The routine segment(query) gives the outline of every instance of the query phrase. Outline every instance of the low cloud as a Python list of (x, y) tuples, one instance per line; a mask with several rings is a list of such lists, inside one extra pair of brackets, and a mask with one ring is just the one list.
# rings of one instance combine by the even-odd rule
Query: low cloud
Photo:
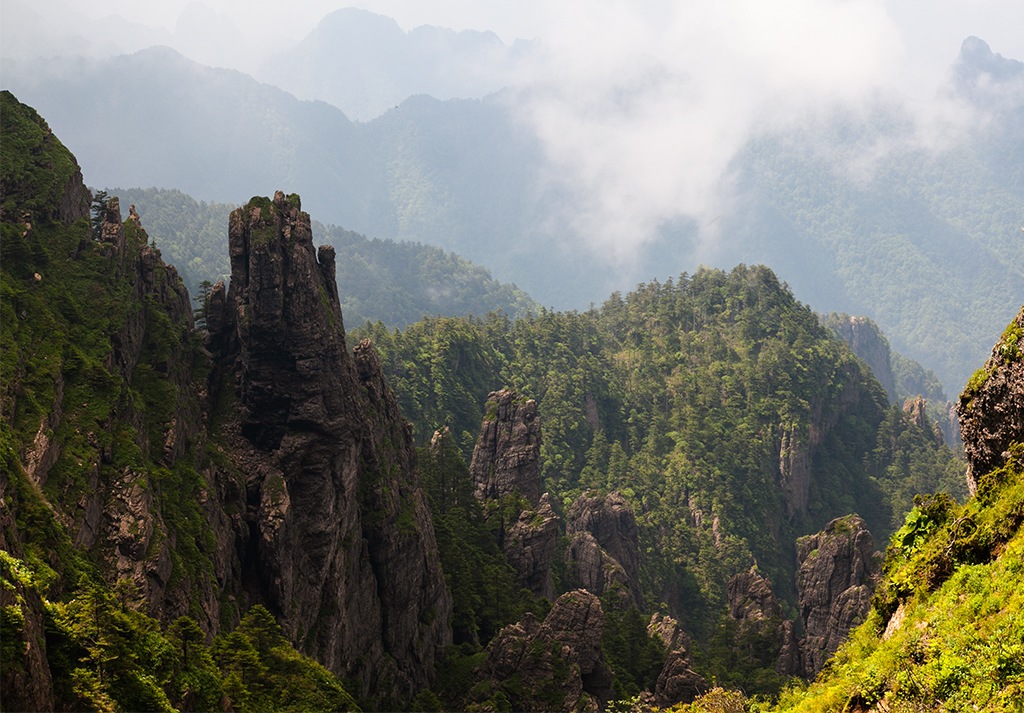
[[(510, 104), (541, 139), (547, 153), (547, 186), (563, 198), (557, 234), (573, 234), (580, 245), (592, 246), (611, 262), (628, 267), (643, 246), (663, 236), (662, 227), (686, 216), (702, 227), (702, 240), (714, 242), (718, 216), (729, 209), (728, 185), (723, 178), (735, 154), (754, 135), (822, 124), (839, 109), (854, 117), (887, 105), (912, 109), (913, 125), (882, 140), (849, 149), (849, 170), (866, 176), (884, 155), (912, 144), (918, 147), (938, 146), (970, 124), (968, 114), (944, 101), (910, 101), (904, 74), (906, 45), (883, 2), (791, 0), (770, 3), (742, 0), (722, 3), (676, 2), (636, 5), (623, 2), (563, 3), (547, 19), (544, 49), (525, 70)], [(832, 150), (822, 136), (820, 150)], [(959, 47), (949, 47), (950, 62)]]

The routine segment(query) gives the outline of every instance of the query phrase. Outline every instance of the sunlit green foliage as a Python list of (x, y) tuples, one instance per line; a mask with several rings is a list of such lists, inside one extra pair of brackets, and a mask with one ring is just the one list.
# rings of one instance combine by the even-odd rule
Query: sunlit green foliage
[[(359, 710), (336, 676), (290, 647), (272, 616), (263, 607), (253, 607), (233, 632), (217, 637), (212, 648), (206, 645), (206, 636), (195, 621), (183, 616), (163, 630), (158, 622), (133, 607), (130, 588), (123, 580), (112, 590), (101, 583), (84, 583), (54, 601), (43, 598), (46, 632), (45, 647), (57, 702), (62, 709), (126, 711), (205, 711), (223, 709), (242, 711), (330, 711)], [(15, 604), (3, 609), (3, 666), (10, 667), (20, 665), (19, 642), (25, 614)], [(30, 565), (0, 550), (0, 586), (12, 587), (12, 580), (34, 589), (40, 585)], [(122, 601), (118, 592), (128, 592)]]
[(807, 689), (787, 692), (780, 701), (779, 710), (810, 711), (867, 708), (896, 711), (1017, 711), (1024, 696), (1024, 532), (1024, 445), (1012, 447), (1007, 464), (980, 479), (978, 496), (961, 506), (942, 498), (922, 499), (892, 540), (887, 553), (884, 579), (875, 597), (874, 608), (867, 622), (858, 628), (818, 680)]
[[(404, 412), (422, 443), (441, 425), (449, 426), (468, 459), (488, 392), (507, 385), (538, 401), (543, 427), (541, 462), (544, 485), (565, 509), (584, 489), (620, 490), (632, 501), (640, 522), (647, 591), (688, 602), (684, 626), (706, 638), (724, 607), (724, 582), (756, 560), (784, 598), (794, 598), (791, 544), (797, 535), (815, 531), (833, 517), (859, 511), (879, 538), (886, 538), (910, 506), (914, 491), (946, 488), (957, 469), (955, 456), (896, 410), (887, 408), (884, 394), (866, 370), (766, 268), (741, 266), (729, 273), (709, 269), (669, 282), (645, 284), (625, 297), (615, 294), (602, 306), (583, 313), (545, 311), (516, 322), (498, 314), (482, 319), (430, 319), (396, 332), (373, 324), (356, 332), (374, 339)], [(813, 434), (820, 442), (809, 456), (810, 479), (806, 512), (789, 501), (780, 482), (780, 448), (785, 433), (807, 448)]]

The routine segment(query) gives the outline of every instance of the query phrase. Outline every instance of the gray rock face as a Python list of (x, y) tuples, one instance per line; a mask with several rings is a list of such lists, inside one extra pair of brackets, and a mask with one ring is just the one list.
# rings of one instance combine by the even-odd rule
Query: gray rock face
[(866, 363), (885, 390), (891, 401), (895, 401), (897, 397), (895, 378), (892, 367), (892, 353), (888, 341), (873, 321), (866, 317), (860, 316), (834, 315), (828, 320), (828, 324), (837, 335), (845, 341), (853, 352)]
[(533, 593), (548, 599), (554, 599), (554, 590), (552, 574), (552, 565), (555, 557), (559, 526), (559, 519), (552, 510), (549, 496), (546, 492), (541, 498), (537, 510), (522, 510), (516, 520), (506, 529), (505, 538), (502, 544), (505, 556), (516, 571), (527, 588)]
[(521, 399), (515, 391), (505, 389), (489, 394), (485, 407), (485, 414), (470, 465), (470, 472), (479, 499), (494, 499), (516, 493), (524, 497), (534, 507), (538, 507), (542, 490), (539, 463), (541, 428), (535, 401)]
[(1007, 450), (1012, 442), (1024, 442), (1024, 306), (993, 348), (983, 368), (969, 381), (959, 399), (957, 409), (968, 467), (967, 477), (969, 489), (973, 495), (978, 486), (978, 478), (1005, 463)]
[[(121, 426), (136, 434), (136, 446), (162, 465), (171, 466), (184, 456), (189, 441), (197, 438), (202, 426), (196, 388), (192, 381), (192, 312), (189, 297), (174, 267), (165, 264), (136, 219), (122, 224), (118, 198), (107, 201), (96, 251), (105, 257), (111, 278), (128, 287), (127, 302), (147, 308), (129, 310), (110, 336), (110, 348), (103, 367), (126, 385), (136, 386), (136, 369), (144, 359), (150, 360), (144, 365), (171, 386), (176, 395), (169, 422), (158, 432), (146, 429), (142, 404), (130, 402), (109, 413), (111, 431)], [(75, 543), (92, 550), (104, 564), (104, 576), (112, 583), (120, 579), (130, 580), (140, 594), (147, 613), (158, 618), (172, 618), (189, 612), (186, 589), (197, 583), (187, 582), (174, 589), (169, 587), (172, 565), (171, 552), (175, 544), (154, 499), (154, 486), (146, 472), (125, 465), (112, 476), (113, 446), (100, 447), (97, 459), (85, 467), (83, 477), (90, 485), (68, 517)], [(25, 460), (29, 477), (40, 486), (46, 481), (48, 472), (60, 456), (60, 443), (49, 435), (57, 432), (65, 415), (63, 378), (58, 380), (53, 406)], [(166, 340), (158, 360), (146, 351), (152, 328), (149, 305), (163, 313), (168, 319), (160, 338)], [(69, 184), (64, 195), (71, 195), (69, 206), (80, 206), (84, 190), (85, 214), (75, 207), (69, 215), (87, 214), (89, 192), (83, 186), (78, 190)], [(96, 447), (102, 441), (91, 432), (85, 438)]]
[(854, 514), (831, 521), (819, 534), (799, 538), (797, 542), (799, 568), (797, 582), (799, 605), (805, 633), (801, 643), (801, 667), (805, 676), (813, 677), (846, 638), (850, 630), (864, 621), (870, 609), (870, 602), (880, 570), (881, 555), (874, 550), (873, 540), (863, 520)]
[(640, 599), (638, 582), (639, 570), (639, 556), (638, 533), (635, 517), (628, 503), (620, 493), (614, 492), (604, 497), (591, 493), (585, 493), (574, 502), (566, 516), (566, 532), (570, 542), (565, 556), (570, 574), (584, 588), (599, 596), (615, 588), (623, 594), (624, 604), (638, 603)]
[(244, 483), (228, 472), (217, 474), (225, 510), (245, 513), (231, 521), (228, 558), (250, 600), (268, 605), (293, 643), (338, 674), (361, 681), (364, 689), (406, 695), (430, 682), (434, 663), (450, 640), (451, 602), (440, 567), (431, 519), (418, 480), (410, 429), (402, 419), (372, 347), (364, 341), (349, 357), (333, 275), (333, 250), (313, 248), (308, 214), (301, 212), (296, 199), (277, 193), (273, 201), (258, 198), (231, 214), (229, 230), (232, 278), (223, 313), (213, 316), (210, 345), (219, 348), (219, 365), (233, 376), (238, 406), (225, 428)]
[[(4, 610), (6, 647), (10, 647), (20, 653), (20, 665), (0, 667), (0, 688), (3, 692), (3, 705), (6, 710), (19, 711), (45, 711), (56, 710), (51, 672), (46, 649), (44, 604), (34, 586), (25, 586), (9, 568), (5, 560), (0, 560), (0, 570), (5, 586), (0, 586), (0, 605)], [(20, 536), (12, 509), (17, 510), (19, 503), (18, 495), (11, 490), (7, 469), (0, 469), (0, 549), (20, 559), (24, 559)], [(20, 613), (20, 622), (8, 613)], [(6, 630), (9, 621), (12, 627)]]
[(485, 414), (470, 466), (470, 476), (475, 485), (476, 496), (483, 501), (525, 499), (529, 505), (512, 518), (500, 508), (491, 516), (504, 518), (500, 544), (506, 557), (518, 574), (520, 581), (535, 594), (553, 600), (554, 592), (551, 568), (556, 554), (559, 520), (553, 511), (547, 493), (542, 494), (540, 468), (541, 423), (535, 401), (521, 399), (515, 391), (504, 389), (490, 394), (485, 405)]
[(708, 689), (707, 681), (693, 670), (688, 648), (690, 644), (689, 638), (674, 618), (654, 613), (648, 625), (648, 636), (660, 638), (668, 652), (665, 663), (657, 679), (654, 695), (656, 704), (661, 707), (669, 707), (681, 702), (686, 703), (692, 702), (696, 697)]
[(761, 640), (770, 642), (776, 670), (783, 675), (797, 675), (801, 672), (799, 646), (792, 623), (784, 618), (783, 612), (768, 580), (753, 570), (735, 575), (727, 585), (730, 617), (739, 624), (738, 636), (741, 640), (756, 637)]
[(583, 590), (576, 590), (560, 596), (542, 623), (529, 614), (520, 622), (504, 627), (488, 646), (486, 659), (477, 672), (479, 678), (486, 683), (477, 694), (477, 701), (484, 701), (504, 682), (517, 679), (520, 693), (511, 692), (519, 700), (511, 700), (513, 709), (535, 711), (555, 710), (572, 711), (598, 711), (610, 697), (612, 677), (600, 650), (604, 624), (604, 614), (597, 596)]

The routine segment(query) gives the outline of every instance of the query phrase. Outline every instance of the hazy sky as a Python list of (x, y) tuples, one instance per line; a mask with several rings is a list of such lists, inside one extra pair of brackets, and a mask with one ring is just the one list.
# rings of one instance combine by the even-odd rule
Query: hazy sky
[[(508, 44), (519, 38), (540, 40), (545, 50), (522, 67), (515, 107), (547, 148), (549, 181), (571, 188), (575, 200), (566, 202), (562, 228), (596, 246), (614, 260), (628, 261), (638, 244), (656, 238), (660, 226), (683, 214), (711, 226), (722, 210), (722, 178), (731, 158), (753, 131), (786, 125), (836, 105), (858, 107), (879, 96), (908, 105), (919, 118), (921, 143), (971, 128), (933, 98), (966, 36), (977, 35), (1003, 56), (1024, 60), (1024, 0), (564, 0), (391, 0), (266, 2), (262, 0), (91, 0), (2, 0), (3, 54), (131, 51), (152, 44), (169, 44), (201, 62), (250, 70), (261, 59), (304, 37), (327, 12), (353, 5), (394, 18), (405, 31), (426, 23), (451, 29), (493, 30)], [(858, 147), (860, 157), (885, 147)], [(704, 238), (713, 243), (713, 227)]]
[[(894, 59), (913, 66), (915, 79), (940, 70), (951, 60), (964, 36), (978, 35), (1004, 56), (1024, 59), (1024, 2), (1017, 0), (518, 0), (511, 2), (504, 0), (363, 0), (355, 2), (332, 0), (298, 0), (286, 3), (257, 0), (33, 0), (29, 5), (51, 22), (75, 12), (95, 19), (114, 14), (134, 22), (172, 32), (187, 7), (202, 5), (225, 17), (251, 38), (297, 39), (309, 32), (326, 13), (343, 6), (359, 7), (395, 18), (406, 31), (423, 23), (458, 29), (493, 30), (508, 44), (516, 38), (540, 38), (557, 46), (577, 43), (595, 52), (627, 46), (640, 51), (649, 40), (660, 46), (665, 40), (684, 39), (694, 30), (710, 40), (720, 40), (726, 52), (736, 51), (739, 42), (750, 55), (767, 56), (780, 71), (792, 71), (793, 65), (776, 61), (808, 43), (814, 49), (858, 50), (855, 56), (843, 54), (835, 58), (869, 66)], [(26, 0), (4, 0), (4, 11)]]

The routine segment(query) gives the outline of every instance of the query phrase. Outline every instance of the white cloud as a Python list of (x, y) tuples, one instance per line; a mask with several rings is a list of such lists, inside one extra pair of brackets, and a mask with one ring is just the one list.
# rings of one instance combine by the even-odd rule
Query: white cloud
[(903, 50), (898, 31), (880, 0), (822, 2), (817, 0), (645, 3), (641, 13), (633, 3), (607, 0), (603, 2), (561, 3), (547, 20), (546, 53), (527, 72), (514, 103), (545, 144), (550, 164), (549, 180), (567, 195), (560, 228), (599, 248), (614, 263), (628, 263), (639, 245), (659, 237), (659, 226), (684, 214), (712, 227), (720, 207), (722, 178), (732, 157), (754, 131), (776, 129), (838, 103), (856, 103), (877, 92), (883, 78), (894, 77)]

